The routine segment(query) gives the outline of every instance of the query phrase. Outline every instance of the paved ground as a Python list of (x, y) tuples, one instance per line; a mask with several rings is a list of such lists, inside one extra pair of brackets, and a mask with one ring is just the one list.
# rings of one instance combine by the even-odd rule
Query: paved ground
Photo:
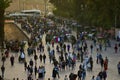
[[(18, 76), (19, 80), (25, 79), (23, 80), (28, 80), (26, 79), (27, 75), (27, 72), (24, 71), (24, 66), (23, 64), (18, 62), (18, 56), (16, 56), (15, 59), (15, 64), (12, 68), (8, 57), (7, 61), (6, 59), (5, 66), (6, 70), (5, 71), (5, 76), (6, 80), (11, 80), (15, 77), (16, 79)], [(119, 60), (120, 62), (120, 50), (116, 55), (114, 52), (113, 46), (110, 48), (108, 48), (106, 52), (104, 51), (103, 50), (102, 54), (104, 57), (107, 56), (109, 60), (109, 67), (107, 73), (108, 73), (108, 77), (107, 80), (120, 80), (120, 74), (119, 76), (117, 72), (117, 68), (116, 66), (118, 62)], [(52, 74), (53, 64), (50, 64), (48, 59), (48, 55), (45, 43), (45, 34), (43, 37), (43, 42), (45, 46), (45, 53), (47, 56), (47, 61), (45, 65), (38, 60), (37, 63), (38, 63), (37, 66), (42, 65), (44, 65), (46, 70), (46, 72), (45, 79), (40, 79), (43, 80), (47, 80), (50, 76), (51, 80), (52, 80)], [(96, 76), (97, 75), (99, 71), (101, 71), (100, 65), (96, 64), (95, 61), (94, 61), (94, 65), (93, 69), (95, 69), (91, 72), (88, 72), (87, 70), (87, 75), (86, 80), (90, 80), (90, 78), (94, 75)], [(71, 71), (72, 72), (77, 73), (78, 68), (80, 64), (80, 62), (77, 62), (77, 64), (75, 68), (75, 70), (69, 70), (61, 71), (60, 74), (60, 79), (58, 80), (64, 80), (64, 76), (67, 75), (69, 75)], [(94, 50), (94, 53), (92, 55), (94, 60), (95, 60), (96, 60), (96, 50)], [(29, 57), (29, 55), (28, 57), (26, 52), (26, 60), (29, 61), (32, 57), (33, 59), (33, 56)], [(117, 42), (113, 41), (112, 40), (112, 45), (114, 45)], [(91, 44), (91, 41), (88, 41), (89, 45)], [(12, 54), (15, 55), (15, 53), (10, 53), (11, 56)], [(0, 60), (0, 65), (1, 67), (2, 63)], [(57, 58), (59, 54), (56, 54), (56, 56)], [(37, 52), (38, 54), (39, 56), (39, 52)], [(27, 49), (27, 44), (26, 47)], [(67, 44), (69, 44), (68, 42)], [(1, 71), (0, 73), (1, 75)], [(36, 80), (35, 78), (34, 80)], [(72, 52), (72, 49), (71, 50)], [(33, 76), (34, 78), (34, 75)]]

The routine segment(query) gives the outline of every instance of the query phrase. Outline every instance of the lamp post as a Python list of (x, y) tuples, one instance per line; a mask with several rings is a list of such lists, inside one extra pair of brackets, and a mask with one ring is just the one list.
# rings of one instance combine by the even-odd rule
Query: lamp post
[(47, 11), (46, 13), (47, 7), (47, 0), (44, 0), (44, 19), (45, 17), (44, 27), (46, 27), (46, 17)]
[(47, 4), (47, 0), (44, 0), (44, 15), (46, 18), (46, 14)]
[(83, 13), (84, 15), (85, 5), (83, 4), (81, 4), (81, 20), (80, 20), (83, 27), (82, 28), (83, 32), (84, 30), (84, 17)]
[(115, 33), (114, 31), (115, 35), (115, 39), (117, 39), (117, 30), (116, 32), (117, 24), (117, 9), (116, 4), (116, 0), (115, 1), (115, 13), (114, 20), (115, 18), (114, 22), (115, 20), (114, 25), (115, 31), (114, 29)]
[(25, 0), (23, 0), (23, 11), (25, 8)]
[(20, 5), (20, 0), (18, 1), (18, 5), (19, 11), (21, 10)]
[(115, 18), (114, 22), (115, 20), (114, 25), (114, 29), (115, 33), (114, 31), (115, 37), (116, 40), (118, 35), (117, 26), (117, 14), (115, 14), (114, 20)]

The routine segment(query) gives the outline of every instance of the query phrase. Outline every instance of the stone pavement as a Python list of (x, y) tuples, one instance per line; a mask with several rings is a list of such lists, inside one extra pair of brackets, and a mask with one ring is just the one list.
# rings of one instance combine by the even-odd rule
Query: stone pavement
[[(107, 74), (108, 72), (108, 75), (107, 80), (120, 80), (120, 75), (118, 75), (117, 68), (117, 66), (116, 66), (118, 62), (119, 60), (120, 62), (120, 50), (117, 54), (115, 53), (114, 52), (114, 44), (117, 42), (113, 41), (112, 42), (112, 47), (107, 49), (107, 51), (103, 51), (102, 54), (104, 58), (107, 56), (109, 60), (108, 69)], [(12, 80), (13, 78), (17, 78), (18, 76), (19, 80), (25, 79), (23, 80), (27, 80), (27, 72), (24, 71), (24, 65), (23, 63), (19, 63), (18, 60), (18, 56), (15, 55), (15, 53), (11, 53), (10, 51), (10, 55), (14, 54), (12, 55), (16, 56), (15, 59), (15, 63), (13, 67), (11, 67), (10, 60), (9, 58), (6, 59), (5, 66), (6, 70), (5, 71), (5, 80)], [(48, 78), (51, 78), (51, 80), (52, 80), (52, 75), (53, 64), (50, 64), (49, 62), (47, 50), (45, 42), (45, 35), (43, 35), (43, 40), (42, 38), (43, 43), (45, 46), (45, 53), (47, 56), (46, 64), (40, 63), (39, 58), (37, 61), (38, 65), (37, 63), (37, 66), (42, 65), (44, 65), (46, 70), (46, 74), (44, 79), (40, 79), (43, 80), (48, 80)], [(92, 55), (93, 57), (94, 63), (93, 67), (93, 71), (91, 72), (87, 71), (87, 73), (86, 80), (90, 80), (93, 75), (95, 75), (96, 76), (101, 69), (99, 64), (96, 64), (96, 49), (95, 49)], [(76, 70), (70, 70), (60, 71), (60, 79), (55, 79), (58, 80), (64, 80), (64, 76), (67, 75), (68, 75), (72, 72), (77, 73), (80, 63), (81, 62), (77, 62), (75, 69)], [(27, 54), (27, 50), (26, 52), (27, 47), (27, 44), (26, 47), (25, 51), (26, 55), (26, 59), (28, 63), (32, 57), (33, 60), (33, 56), (30, 56), (30, 58)], [(88, 45), (89, 47), (92, 42), (91, 41), (87, 41)], [(57, 58), (59, 54), (57, 53), (55, 55)], [(2, 63), (0, 60), (0, 66), (1, 68)], [(39, 55), (39, 52), (36, 53)], [(1, 76), (1, 72), (0, 70), (0, 74)], [(70, 43), (65, 43), (68, 44)], [(72, 53), (72, 48), (71, 51)], [(1, 56), (0, 58), (1, 60)], [(35, 78), (34, 80), (36, 80)], [(34, 75), (33, 76), (34, 78)]]

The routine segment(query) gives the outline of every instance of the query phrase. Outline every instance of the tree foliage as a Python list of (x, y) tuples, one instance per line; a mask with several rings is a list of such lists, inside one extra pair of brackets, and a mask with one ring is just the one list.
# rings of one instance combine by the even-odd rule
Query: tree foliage
[(9, 6), (11, 2), (11, 0), (0, 0), (0, 45), (2, 45), (2, 43), (4, 40), (4, 16), (5, 10), (8, 6), (9, 8)]
[(54, 11), (55, 14), (59, 16), (62, 15), (60, 16), (67, 17), (73, 17), (74, 13), (73, 9), (74, 11), (74, 7), (75, 5), (73, 0), (50, 0), (50, 2), (54, 5), (56, 9)]
[[(117, 24), (117, 26), (120, 26), (120, 24), (118, 23), (120, 20), (120, 7), (119, 3), (120, 5), (120, 0), (50, 0), (50, 2), (54, 5), (56, 9), (54, 11), (56, 15), (67, 17), (73, 18), (79, 21), (81, 23), (79, 24), (86, 25), (92, 25), (108, 28), (115, 26), (115, 20)], [(116, 16), (116, 21), (115, 19)]]
[(13, 1), (10, 0), (0, 0), (0, 11), (1, 9), (4, 10), (8, 7), (9, 7), (11, 2)]

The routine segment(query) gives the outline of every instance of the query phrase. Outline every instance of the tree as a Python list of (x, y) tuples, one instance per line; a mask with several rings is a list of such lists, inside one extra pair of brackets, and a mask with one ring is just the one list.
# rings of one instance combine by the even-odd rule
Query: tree
[(4, 18), (5, 9), (10, 6), (11, 0), (0, 0), (0, 45), (3, 46), (2, 44), (4, 40), (4, 24), (5, 16)]
[(117, 26), (119, 25), (120, 27), (120, 22), (119, 24), (120, 18), (120, 0), (104, 0), (106, 1), (102, 0), (50, 0), (51, 3), (55, 6), (56, 10), (53, 12), (59, 16), (61, 16), (74, 19), (78, 21), (81, 25), (93, 25), (99, 27), (99, 26), (104, 28), (108, 28), (107, 29), (115, 26), (115, 22)]
[(74, 11), (75, 13), (74, 9), (75, 11), (74, 7), (75, 9), (74, 5), (75, 7), (74, 0), (50, 0), (50, 1), (54, 6), (56, 8), (53, 12), (58, 16), (60, 16), (70, 18), (74, 17), (74, 13), (75, 15)]

